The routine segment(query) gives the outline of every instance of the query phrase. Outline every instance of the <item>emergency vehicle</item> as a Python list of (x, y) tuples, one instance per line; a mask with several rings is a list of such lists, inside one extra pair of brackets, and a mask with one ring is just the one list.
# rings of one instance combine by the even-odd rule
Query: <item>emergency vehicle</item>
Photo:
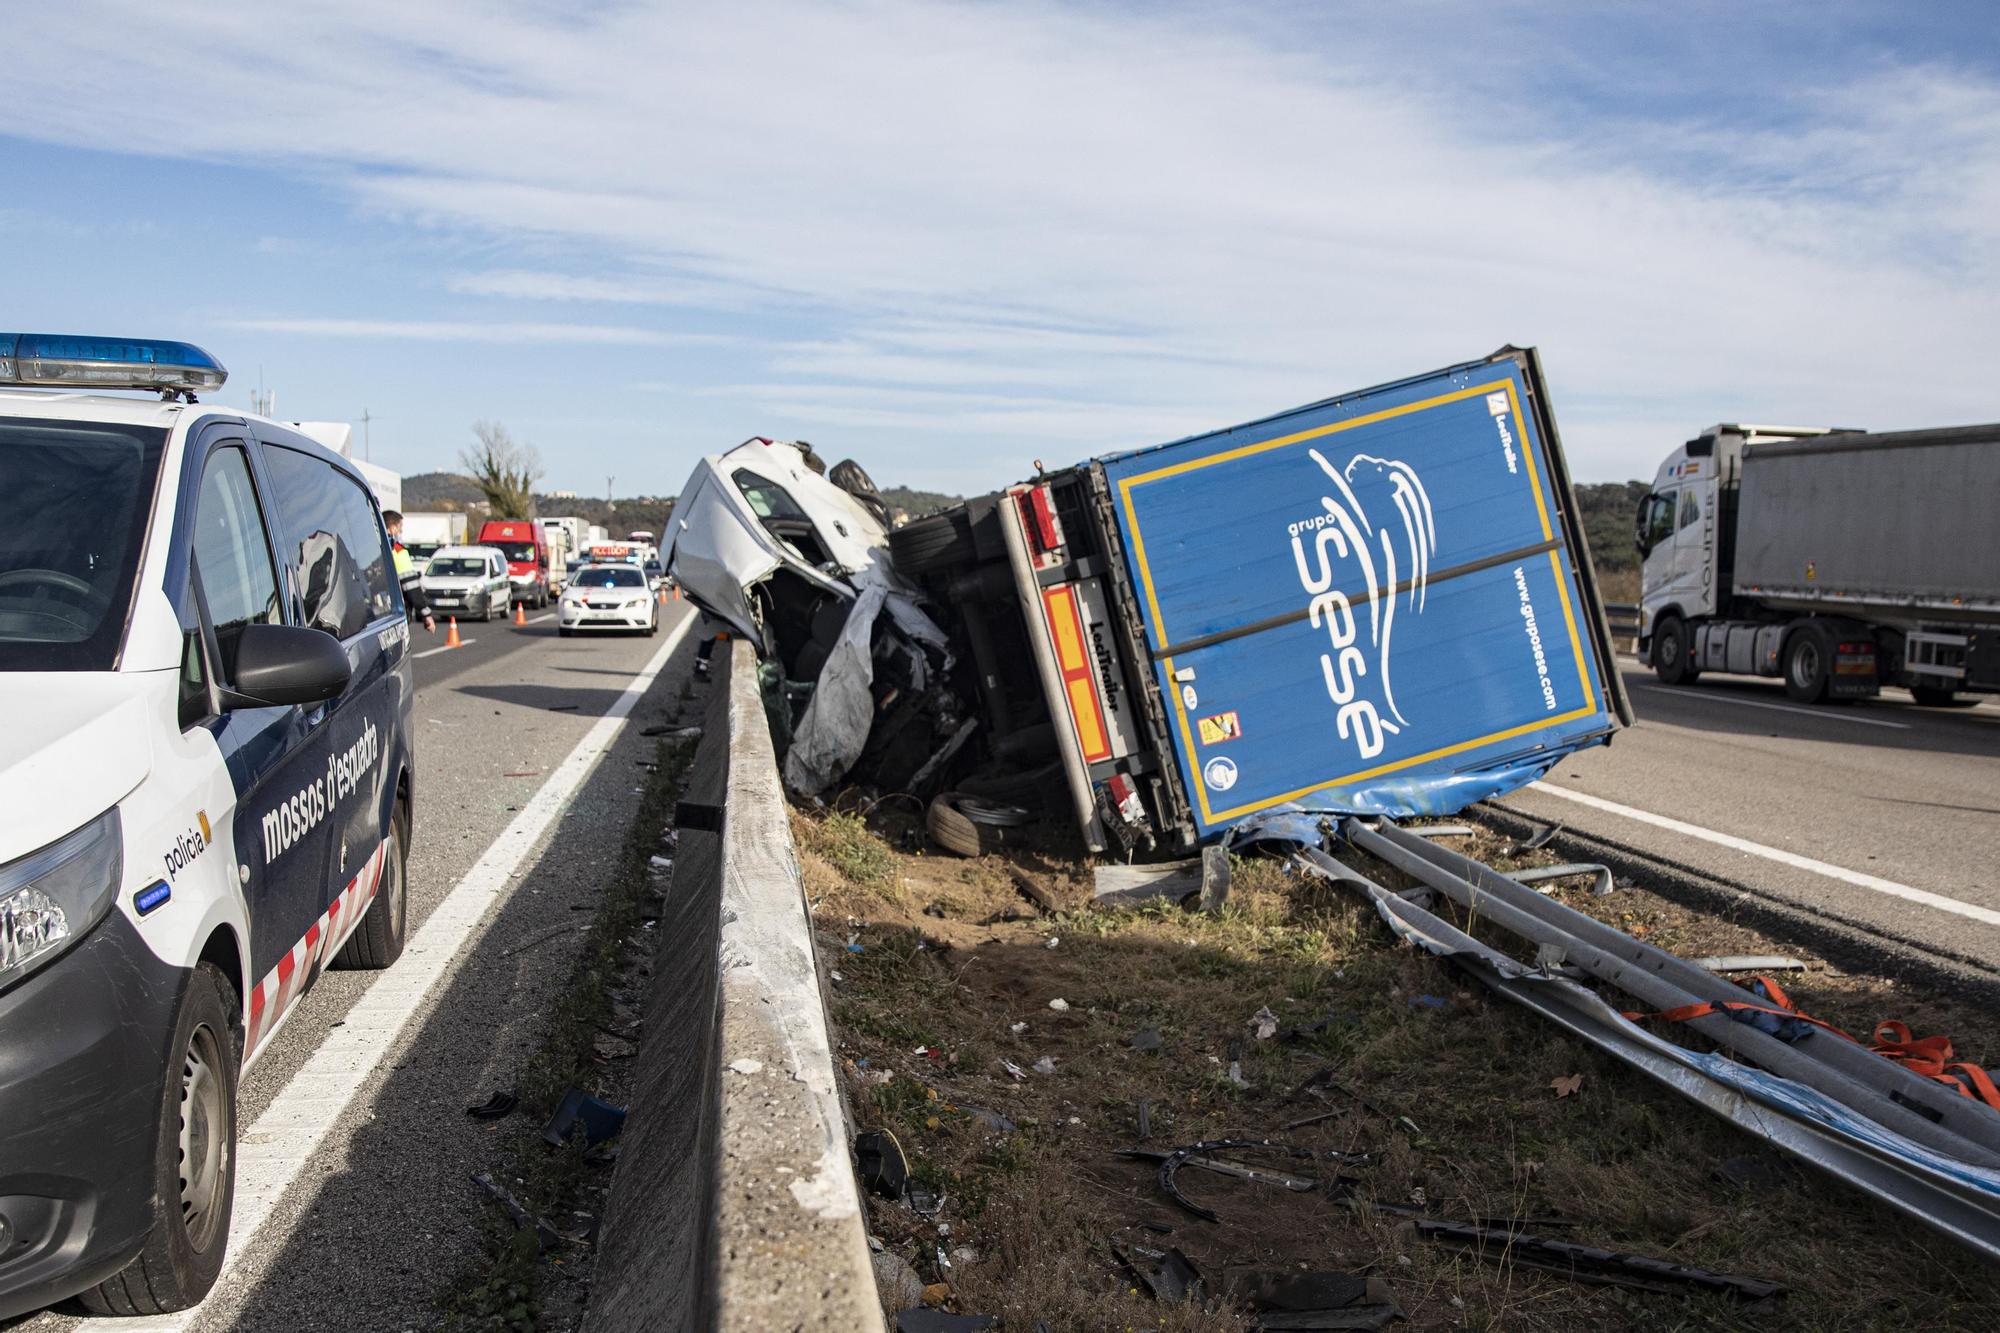
[[(95, 1313), (146, 1314), (188, 1307), (204, 1297), (222, 1266), (233, 1202), (237, 1085), (326, 967), (386, 968), (402, 951), (406, 927), (405, 859), (412, 815), (411, 675), (403, 604), (379, 510), (356, 467), (291, 427), (197, 400), (227, 377), (213, 357), (185, 343), (0, 333), (0, 675), (8, 721), (0, 737), (0, 1067), (0, 1320), (73, 1296)], [(101, 390), (151, 390), (158, 399), (118, 396)]]

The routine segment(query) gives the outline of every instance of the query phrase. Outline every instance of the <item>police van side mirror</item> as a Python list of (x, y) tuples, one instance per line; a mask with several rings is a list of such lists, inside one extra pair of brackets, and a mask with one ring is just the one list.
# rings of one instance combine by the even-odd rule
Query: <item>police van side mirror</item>
[(253, 623), (242, 627), (236, 641), (230, 687), (220, 691), (224, 709), (317, 703), (338, 696), (348, 686), (352, 669), (345, 649), (337, 638), (321, 630), (302, 627)]

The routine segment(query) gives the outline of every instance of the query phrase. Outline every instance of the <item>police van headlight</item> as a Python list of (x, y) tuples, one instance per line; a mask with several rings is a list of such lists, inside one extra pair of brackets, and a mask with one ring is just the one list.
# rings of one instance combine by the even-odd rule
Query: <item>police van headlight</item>
[(52, 959), (91, 928), (109, 907), (116, 893), (122, 867), (122, 837), (118, 812), (115, 807), (85, 827), (47, 847), (0, 868), (0, 988)]

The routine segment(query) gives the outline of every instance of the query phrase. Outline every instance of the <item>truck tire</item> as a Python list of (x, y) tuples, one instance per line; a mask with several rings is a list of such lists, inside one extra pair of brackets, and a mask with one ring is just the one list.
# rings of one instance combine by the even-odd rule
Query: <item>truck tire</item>
[(76, 1298), (91, 1313), (107, 1315), (151, 1315), (183, 1310), (198, 1304), (214, 1284), (226, 1252), (234, 1187), (237, 1075), (241, 1060), (240, 1003), (233, 986), (216, 966), (202, 961), (191, 974), (175, 1022), (157, 1132), (153, 1188), (159, 1204), (156, 1219), (141, 1251), (121, 1271)]
[(1782, 655), (1785, 689), (1790, 698), (1801, 703), (1818, 703), (1825, 697), (1832, 666), (1830, 646), (1821, 632), (1809, 625), (1794, 631), (1786, 640)]
[[(1008, 841), (1007, 830), (1025, 823), (1031, 818), (1026, 811), (993, 805), (967, 793), (946, 792), (931, 800), (927, 812), (927, 829), (933, 841), (942, 849), (961, 856), (976, 858), (997, 850)], [(962, 802), (975, 813), (961, 808)]]
[(906, 576), (916, 576), (973, 562), (975, 550), (969, 521), (961, 509), (915, 520), (889, 532), (890, 551), (897, 569)]
[(1670, 613), (1662, 617), (1655, 628), (1652, 639), (1652, 659), (1658, 678), (1667, 685), (1680, 685), (1694, 682), (1701, 674), (1693, 664), (1691, 640), (1685, 622), (1678, 616)]

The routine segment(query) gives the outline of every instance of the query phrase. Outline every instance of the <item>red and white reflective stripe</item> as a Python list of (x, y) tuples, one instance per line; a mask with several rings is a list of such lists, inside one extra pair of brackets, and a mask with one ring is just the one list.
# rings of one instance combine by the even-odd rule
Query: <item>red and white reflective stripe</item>
[(320, 956), (337, 941), (343, 941), (376, 892), (385, 862), (387, 840), (377, 846), (362, 868), (295, 945), (253, 989), (249, 997), (245, 1056), (252, 1054), (299, 997), (305, 978), (310, 977)]

